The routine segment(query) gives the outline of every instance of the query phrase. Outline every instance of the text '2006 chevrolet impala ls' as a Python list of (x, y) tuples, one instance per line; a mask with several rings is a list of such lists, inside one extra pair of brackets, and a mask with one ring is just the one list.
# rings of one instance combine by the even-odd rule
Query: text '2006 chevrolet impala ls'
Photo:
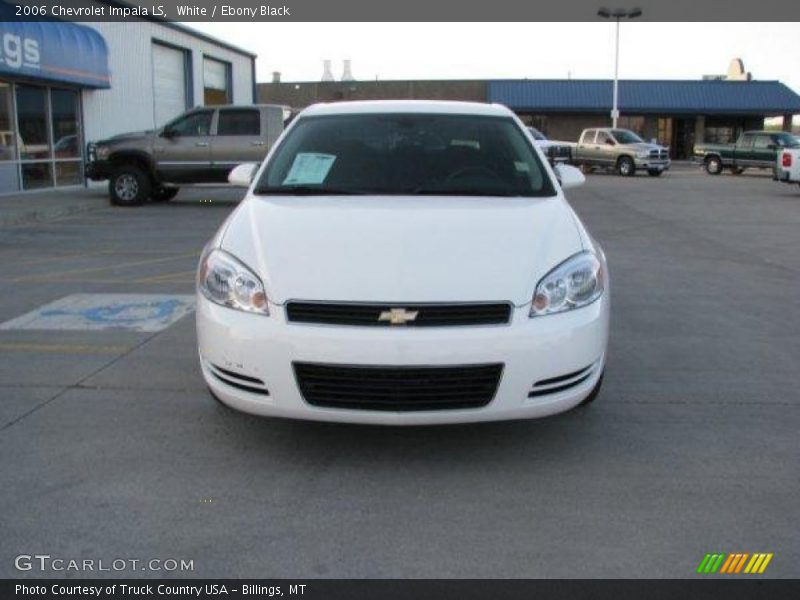
[(231, 183), (250, 186), (247, 195), (204, 250), (198, 272), (197, 330), (202, 373), (214, 396), (238, 410), (264, 415), (316, 420), (384, 424), (437, 424), (539, 417), (561, 412), (595, 398), (602, 382), (609, 325), (609, 281), (604, 255), (566, 201), (561, 190), (583, 183), (581, 172), (565, 164), (550, 168), (521, 122), (506, 107), (470, 103), (397, 101), (315, 105), (300, 113), (261, 165), (240, 165), (230, 174)]

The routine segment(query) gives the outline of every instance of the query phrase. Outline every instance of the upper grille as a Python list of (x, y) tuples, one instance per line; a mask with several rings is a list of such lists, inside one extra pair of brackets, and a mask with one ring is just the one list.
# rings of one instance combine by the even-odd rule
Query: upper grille
[(294, 363), (295, 374), (302, 395), (309, 404), (321, 407), (370, 410), (397, 411), (420, 411), (473, 408), (484, 406), (490, 402), (495, 394), (503, 368), (502, 364), (436, 367), (400, 367), (327, 365), (307, 363)]
[(650, 150), (650, 159), (656, 159), (665, 160), (669, 158), (668, 150), (664, 149), (659, 150)]
[(289, 302), (286, 307), (288, 321), (293, 322), (340, 325), (371, 326), (413, 326), (420, 327), (486, 325), (508, 323), (511, 315), (511, 305), (506, 303), (410, 304), (372, 304), (350, 303), (298, 302)]

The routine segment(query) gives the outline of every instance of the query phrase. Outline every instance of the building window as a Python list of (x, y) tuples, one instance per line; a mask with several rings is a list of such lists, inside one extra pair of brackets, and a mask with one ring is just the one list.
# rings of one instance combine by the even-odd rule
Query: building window
[(231, 64), (206, 57), (203, 58), (204, 105), (221, 105), (232, 103), (231, 84)]
[(659, 118), (657, 125), (657, 140), (660, 145), (668, 147), (672, 145), (672, 130), (673, 120), (670, 118)]
[(644, 136), (645, 121), (644, 117), (638, 116), (621, 116), (618, 120), (618, 128), (631, 130), (641, 137)]
[(80, 99), (78, 91), (0, 81), (0, 194), (59, 186), (82, 184), (83, 180), (83, 157), (80, 118)]
[(714, 144), (726, 144), (731, 143), (735, 140), (734, 127), (706, 127), (704, 138), (707, 143)]

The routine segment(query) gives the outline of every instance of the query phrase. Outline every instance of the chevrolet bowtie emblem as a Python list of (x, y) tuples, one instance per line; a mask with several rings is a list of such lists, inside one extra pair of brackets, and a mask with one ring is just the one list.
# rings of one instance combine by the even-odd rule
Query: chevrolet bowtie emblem
[(387, 321), (392, 325), (403, 325), (416, 319), (419, 311), (408, 311), (403, 308), (390, 308), (392, 309), (381, 312), (378, 320), (382, 322)]

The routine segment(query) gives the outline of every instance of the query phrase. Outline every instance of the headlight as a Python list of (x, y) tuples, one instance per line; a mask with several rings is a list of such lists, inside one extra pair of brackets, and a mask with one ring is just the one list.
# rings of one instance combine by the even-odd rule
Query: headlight
[(637, 152), (636, 153), (636, 157), (639, 158), (648, 158), (649, 156), (649, 151), (639, 151)]
[(605, 275), (601, 261), (593, 252), (584, 251), (571, 257), (552, 270), (540, 280), (536, 287), (529, 316), (533, 317), (562, 312), (585, 306), (593, 302), (602, 295), (604, 288)]
[(198, 272), (198, 290), (210, 301), (220, 305), (243, 311), (268, 315), (269, 313), (267, 298), (262, 282), (250, 269), (231, 255), (223, 251), (216, 249), (205, 254), (201, 260)]
[(95, 154), (98, 160), (103, 160), (107, 159), (110, 154), (110, 146), (105, 146), (99, 145), (95, 147)]

